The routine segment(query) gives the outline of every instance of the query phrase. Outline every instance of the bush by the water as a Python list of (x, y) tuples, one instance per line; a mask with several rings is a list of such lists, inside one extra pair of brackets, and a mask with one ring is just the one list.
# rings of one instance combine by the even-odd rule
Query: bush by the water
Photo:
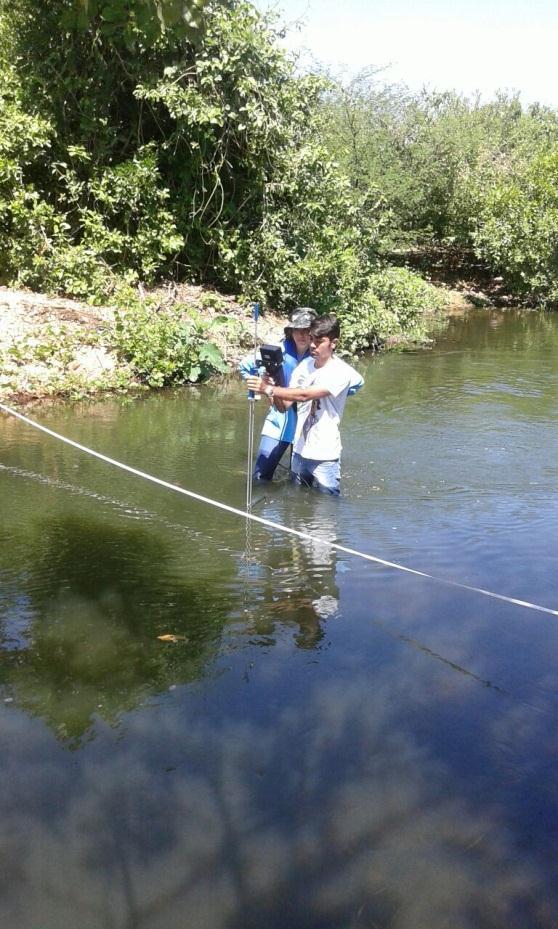
[(382, 270), (371, 274), (367, 282), (367, 289), (356, 305), (349, 304), (339, 312), (343, 327), (343, 346), (351, 352), (363, 347), (377, 347), (391, 338), (421, 341), (435, 324), (446, 304), (444, 293), (405, 268), (386, 267)]
[(193, 311), (177, 305), (171, 310), (155, 310), (149, 303), (137, 301), (129, 303), (125, 311), (117, 311), (114, 326), (108, 338), (108, 343), (130, 367), (137, 377), (152, 387), (160, 387), (174, 383), (195, 382), (205, 379), (211, 374), (224, 372), (226, 368), (221, 352), (208, 338), (211, 326)]

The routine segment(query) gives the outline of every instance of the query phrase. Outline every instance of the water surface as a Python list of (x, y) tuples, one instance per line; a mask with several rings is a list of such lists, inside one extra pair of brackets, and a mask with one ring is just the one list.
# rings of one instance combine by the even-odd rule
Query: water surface
[[(4, 416), (0, 420), (0, 765), (3, 789), (0, 799), (0, 926), (21, 929), (350, 929), (554, 929), (558, 923), (558, 789), (557, 784), (558, 618), (374, 565), (242, 520), (123, 473)], [(367, 386), (345, 407), (342, 499), (334, 500), (280, 483), (253, 489), (257, 515), (444, 578), (558, 609), (555, 544), (558, 535), (557, 316), (483, 311), (453, 321), (434, 349), (359, 361)], [(238, 382), (117, 401), (36, 408), (31, 415), (59, 433), (166, 480), (240, 508), (244, 507), (248, 405)], [(156, 638), (169, 632), (181, 638), (171, 644)]]

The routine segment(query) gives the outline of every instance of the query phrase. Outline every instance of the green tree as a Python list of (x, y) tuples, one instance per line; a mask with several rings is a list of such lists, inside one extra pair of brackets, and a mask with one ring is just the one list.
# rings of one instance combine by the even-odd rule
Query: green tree
[[(378, 266), (378, 242), (395, 206), (378, 196), (382, 146), (376, 144), (377, 160), (359, 175), (346, 162), (340, 166), (328, 141), (320, 100), (332, 94), (323, 78), (315, 75), (300, 76), (278, 44), (271, 23), (244, 0), (53, 0), (39, 7), (34, 0), (0, 0), (0, 69), (12, 75), (13, 98), (0, 99), (0, 120), (10, 126), (21, 112), (24, 136), (10, 152), (12, 178), (3, 189), (2, 244), (4, 248), (4, 279), (105, 301), (121, 280), (152, 282), (163, 275), (209, 281), (286, 308), (300, 302), (338, 311), (349, 320), (355, 346), (369, 344), (377, 334), (378, 302), (368, 283)], [(358, 145), (368, 132), (368, 112), (360, 111)]]
[(60, 19), (62, 27), (73, 31), (79, 30), (84, 32), (95, 26), (104, 37), (113, 39), (118, 36), (123, 37), (130, 47), (154, 43), (169, 30), (176, 36), (196, 41), (204, 29), (204, 15), (207, 5), (207, 0), (70, 0), (65, 6)]
[[(62, 289), (64, 280), (73, 280), (73, 291), (84, 292), (99, 265), (101, 280), (110, 280), (105, 271), (133, 274), (148, 281), (163, 272), (218, 281), (249, 294), (280, 297), (285, 289), (279, 282), (286, 263), (314, 248), (313, 231), (335, 225), (340, 240), (348, 206), (343, 183), (329, 159), (316, 142), (316, 106), (323, 82), (313, 77), (298, 78), (267, 24), (249, 3), (203, 3), (203, 24), (194, 37), (172, 13), (177, 5), (163, 4), (163, 21), (157, 36), (139, 24), (141, 1), (83, 5), (57, 0), (38, 12), (32, 0), (16, 0), (16, 12), (7, 22), (6, 0), (0, 0), (3, 34), (17, 51), (16, 68), (22, 105), (38, 115), (51, 127), (48, 158), (26, 166), (20, 181), (38, 202), (37, 235), (19, 238), (28, 249), (13, 256), (12, 270), (29, 284)], [(13, 236), (18, 220), (13, 212), (5, 234)], [(81, 265), (86, 269), (81, 283), (75, 270)]]
[(525, 165), (521, 173), (505, 174), (486, 196), (475, 236), (477, 252), (489, 265), (501, 274), (510, 289), (531, 299), (552, 306), (558, 306), (558, 143), (548, 151), (538, 155)]
[(485, 195), (504, 171), (515, 172), (531, 158), (558, 138), (558, 118), (552, 110), (538, 106), (523, 110), (517, 97), (500, 94), (490, 103), (467, 99), (452, 92), (429, 92), (413, 95), (404, 87), (388, 86), (379, 82), (377, 71), (364, 72), (348, 84), (333, 83), (324, 99), (323, 110), (325, 135), (330, 149), (344, 167), (355, 189), (374, 195), (389, 218), (390, 236), (386, 239), (387, 245), (449, 241), (469, 248)]

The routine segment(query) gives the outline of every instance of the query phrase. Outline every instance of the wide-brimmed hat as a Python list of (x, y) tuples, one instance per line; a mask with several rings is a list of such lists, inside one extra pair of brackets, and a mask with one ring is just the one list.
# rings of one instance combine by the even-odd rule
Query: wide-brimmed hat
[(315, 318), (316, 319), (317, 315), (316, 311), (308, 307), (297, 307), (291, 314), (289, 323), (289, 327), (295, 329), (308, 329)]

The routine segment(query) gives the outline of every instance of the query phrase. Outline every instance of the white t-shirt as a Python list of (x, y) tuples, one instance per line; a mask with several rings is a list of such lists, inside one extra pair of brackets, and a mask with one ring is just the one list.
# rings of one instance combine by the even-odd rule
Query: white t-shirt
[(328, 395), (315, 400), (297, 403), (297, 426), (293, 446), (294, 452), (306, 458), (324, 461), (339, 459), (342, 447), (340, 438), (339, 427), (350, 385), (356, 380), (363, 381), (356, 371), (338, 357), (333, 356), (320, 368), (316, 368), (312, 358), (305, 358), (294, 371), (289, 384), (290, 388), (301, 388), (318, 387), (328, 391)]

